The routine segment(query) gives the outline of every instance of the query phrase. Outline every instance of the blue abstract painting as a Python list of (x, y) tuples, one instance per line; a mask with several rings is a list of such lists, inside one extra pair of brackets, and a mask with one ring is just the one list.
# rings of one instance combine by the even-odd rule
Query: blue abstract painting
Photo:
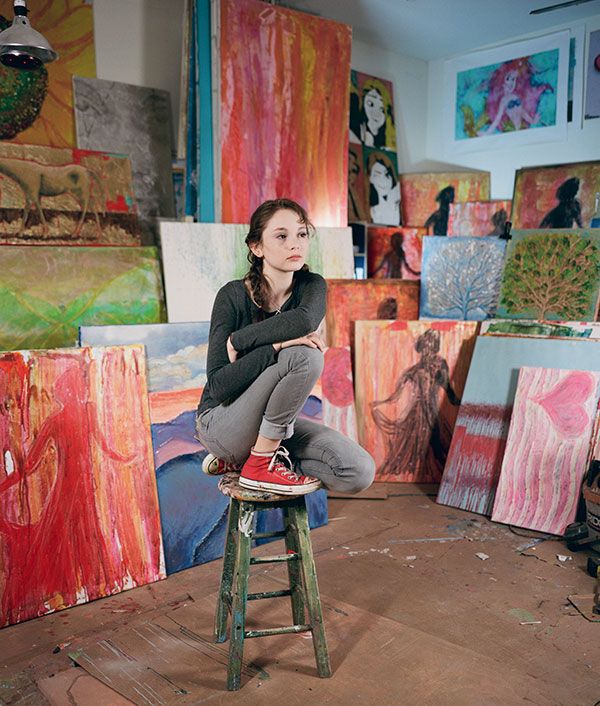
[[(208, 347), (209, 322), (146, 325), (100, 326), (80, 327), (79, 343), (83, 346), (106, 345), (145, 344), (147, 363), (151, 427), (167, 574), (221, 557), (224, 545), (229, 501), (218, 489), (218, 477), (204, 475), (200, 465), (208, 451), (195, 438), (195, 414), (206, 380), (206, 359)], [(324, 491), (319, 491), (308, 498), (310, 527), (316, 527), (327, 523), (327, 499)], [(282, 521), (280, 511), (265, 511), (257, 514), (257, 531), (266, 532)], [(321, 417), (321, 399), (311, 396), (302, 411), (303, 416), (316, 420)]]
[(420, 319), (445, 319), (478, 321), (493, 317), (496, 309), (501, 282), (506, 241), (493, 237), (461, 237), (425, 236), (423, 240), (422, 265), (420, 299)]

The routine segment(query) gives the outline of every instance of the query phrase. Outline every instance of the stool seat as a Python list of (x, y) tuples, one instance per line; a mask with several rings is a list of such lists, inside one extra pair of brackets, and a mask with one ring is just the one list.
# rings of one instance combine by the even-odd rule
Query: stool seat
[[(306, 507), (305, 495), (286, 495), (244, 488), (239, 485), (239, 473), (227, 473), (222, 476), (218, 485), (221, 492), (230, 498), (228, 525), (224, 553), (222, 574), (215, 620), (215, 641), (222, 642), (226, 641), (228, 618), (231, 613), (231, 628), (227, 686), (230, 691), (240, 689), (244, 640), (288, 633), (311, 632), (319, 677), (331, 677), (331, 671), (323, 623), (322, 610), (317, 582)], [(245, 622), (247, 601), (284, 597), (290, 597), (293, 625), (255, 630), (246, 630)], [(249, 565), (277, 562), (286, 563), (290, 588), (259, 593), (248, 593)], [(254, 512), (268, 508), (282, 508), (284, 522), (284, 531), (254, 534)], [(252, 539), (282, 537), (285, 541), (285, 553), (273, 556), (251, 557)]]
[[(268, 503), (282, 503), (292, 501), (299, 496), (294, 495), (273, 493), (269, 491), (244, 488), (239, 483), (240, 473), (229, 472), (222, 475), (219, 481), (218, 486), (219, 490), (226, 496), (241, 501)], [(309, 492), (318, 490), (323, 486), (319, 485)]]

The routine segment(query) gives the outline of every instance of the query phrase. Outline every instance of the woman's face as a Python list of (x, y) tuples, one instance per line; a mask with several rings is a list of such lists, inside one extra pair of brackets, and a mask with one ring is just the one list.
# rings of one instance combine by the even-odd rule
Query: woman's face
[(385, 122), (385, 113), (383, 100), (379, 92), (375, 89), (371, 89), (365, 94), (364, 101), (364, 109), (371, 127), (374, 127), (377, 131), (382, 127)]
[(512, 70), (514, 71), (509, 71), (505, 77), (504, 82), (504, 88), (505, 92), (514, 92), (516, 85), (517, 75), (516, 71)]
[(372, 167), (369, 176), (370, 183), (379, 191), (389, 191), (392, 187), (392, 179), (387, 168), (379, 162), (375, 162)]
[(295, 212), (288, 209), (283, 209), (276, 212), (267, 223), (263, 231), (260, 243), (250, 246), (254, 255), (263, 258), (263, 271), (269, 275), (269, 270), (281, 272), (294, 272), (300, 270), (304, 264), (308, 253), (309, 237), (308, 229)]

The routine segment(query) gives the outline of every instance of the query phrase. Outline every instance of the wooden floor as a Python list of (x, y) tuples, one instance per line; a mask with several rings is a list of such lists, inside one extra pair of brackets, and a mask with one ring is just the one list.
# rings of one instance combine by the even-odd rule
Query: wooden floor
[[(247, 641), (242, 692), (230, 693), (225, 690), (227, 646), (212, 643), (212, 621), (220, 568), (219, 561), (175, 574), (166, 581), (0, 630), (0, 703), (22, 706), (44, 704), (119, 706), (123, 704), (263, 704), (267, 705), (368, 704), (484, 706), (522, 704), (589, 706), (600, 703), (600, 622), (589, 621), (594, 581), (585, 573), (586, 555), (570, 553), (562, 542), (489, 522), (482, 517), (434, 504), (434, 488), (387, 484), (388, 499), (331, 499), (329, 525), (312, 532), (333, 672), (332, 679), (317, 678), (311, 641), (306, 635), (286, 635)], [(250, 603), (248, 624), (265, 627), (290, 623), (288, 599)], [(255, 565), (251, 590), (280, 588), (285, 578), (281, 565)], [(279, 545), (266, 545), (259, 553), (271, 553)], [(578, 596), (579, 611), (567, 597)], [(571, 558), (561, 562), (556, 555), (567, 555)]]

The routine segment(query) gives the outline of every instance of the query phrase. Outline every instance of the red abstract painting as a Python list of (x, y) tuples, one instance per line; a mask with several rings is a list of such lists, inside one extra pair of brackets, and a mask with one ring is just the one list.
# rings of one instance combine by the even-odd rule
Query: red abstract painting
[(152, 450), (143, 346), (4, 353), (0, 359), (0, 626), (15, 623), (164, 578), (164, 562)]
[(424, 228), (389, 227), (369, 226), (367, 233), (367, 269), (369, 278), (390, 278), (420, 280), (422, 248), (422, 237), (426, 232)]
[(347, 216), (349, 91), (351, 28), (347, 25), (256, 0), (222, 0), (220, 4), (220, 112), (221, 220), (225, 223), (245, 223), (253, 210), (265, 200), (277, 197), (290, 197), (306, 207), (313, 223), (318, 226), (347, 226)]

